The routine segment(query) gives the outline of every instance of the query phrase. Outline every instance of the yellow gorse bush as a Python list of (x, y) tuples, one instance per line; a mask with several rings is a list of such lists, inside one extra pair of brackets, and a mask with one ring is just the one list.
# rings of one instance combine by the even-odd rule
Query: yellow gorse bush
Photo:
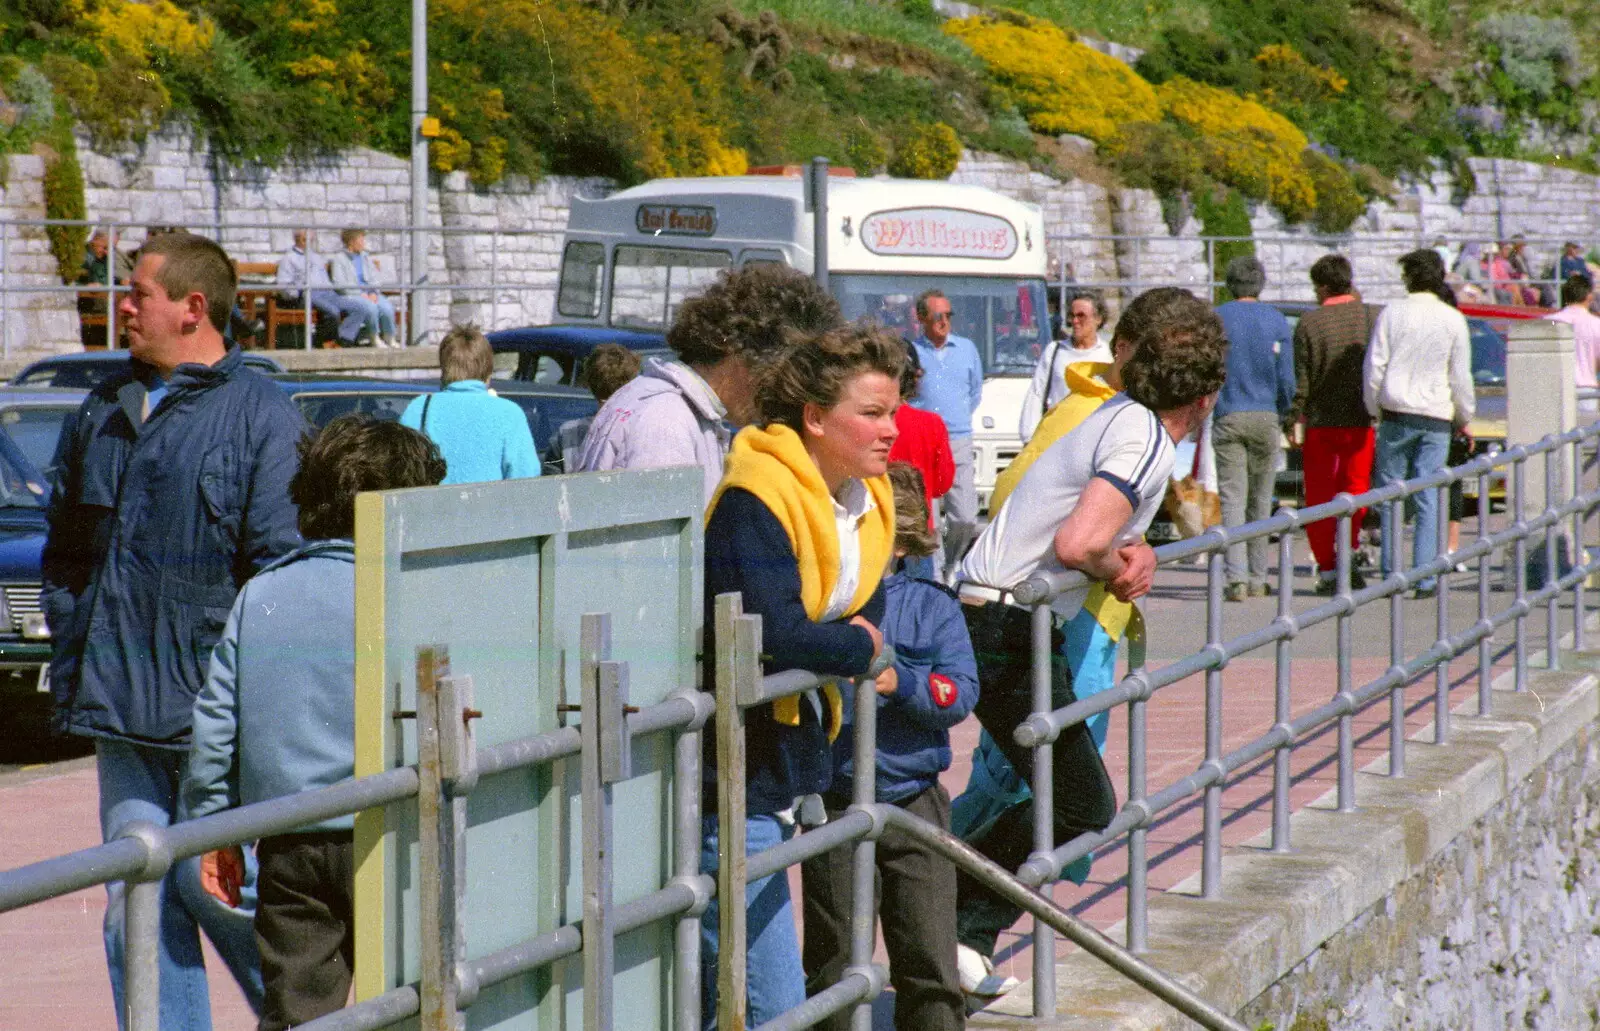
[(1316, 208), (1316, 189), (1300, 157), (1308, 144), (1307, 136), (1287, 119), (1251, 99), (1178, 76), (1156, 89), (1166, 116), (1197, 131), (1211, 176), (1234, 187), (1249, 197), (1269, 200), (1291, 222), (1303, 221)]
[(1102, 142), (1114, 139), (1125, 122), (1158, 120), (1161, 108), (1152, 87), (1123, 62), (1091, 49), (1054, 24), (1036, 19), (997, 20), (983, 17), (973, 17), (946, 22), (944, 31), (961, 40), (981, 58), (1036, 131), (1049, 134), (1074, 133)]
[(167, 0), (140, 2), (133, 0), (113, 0), (98, 5), (84, 18), (97, 46), (105, 57), (110, 58), (118, 54), (144, 62), (160, 53), (173, 57), (190, 57), (201, 53), (211, 45), (215, 30), (210, 21), (202, 17), (197, 19)]

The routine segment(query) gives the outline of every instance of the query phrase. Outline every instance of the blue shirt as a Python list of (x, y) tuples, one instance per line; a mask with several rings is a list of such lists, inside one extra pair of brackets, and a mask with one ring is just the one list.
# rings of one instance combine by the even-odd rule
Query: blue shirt
[(448, 466), (444, 485), (540, 476), (541, 467), (525, 414), (514, 402), (488, 394), (487, 384), (480, 380), (457, 380), (439, 392), (413, 398), (399, 420), (403, 425), (424, 432), (438, 447)]
[(938, 414), (942, 418), (951, 437), (969, 437), (972, 433), (972, 415), (981, 401), (984, 374), (977, 348), (971, 340), (951, 333), (942, 347), (936, 347), (922, 335), (913, 341), (924, 372), (918, 395), (909, 402), (915, 407)]
[(1296, 386), (1293, 359), (1293, 332), (1285, 317), (1274, 306), (1256, 301), (1230, 301), (1216, 308), (1229, 342), (1225, 381), (1215, 408), (1215, 416), (1220, 417), (1234, 412), (1265, 411), (1286, 417), (1292, 409)]

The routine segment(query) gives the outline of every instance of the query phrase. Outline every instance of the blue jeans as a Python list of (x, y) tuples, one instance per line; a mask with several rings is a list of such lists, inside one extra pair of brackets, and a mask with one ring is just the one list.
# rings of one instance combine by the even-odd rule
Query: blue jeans
[[(262, 1002), (262, 979), (253, 928), (255, 901), (255, 864), (253, 850), (248, 849), (243, 905), (235, 910), (209, 896), (200, 885), (198, 857), (177, 862), (161, 884), (159, 966), (160, 988), (160, 1027), (165, 1031), (209, 1031), (212, 1025), (206, 973), (197, 928), (202, 927), (237, 980), (251, 1008), (259, 1015)], [(188, 753), (103, 739), (96, 742), (101, 824), (104, 841), (111, 841), (133, 822), (146, 822), (162, 828), (180, 819), (179, 785)], [(119, 1028), (124, 1022), (125, 883), (109, 883), (104, 928), (106, 954)]]
[[(750, 884), (747, 893), (747, 1027), (757, 1027), (806, 1001), (805, 980), (787, 877), (782, 871)], [(702, 1030), (708, 1031), (716, 1027), (719, 899), (714, 898), (703, 915), (701, 924)], [(755, 815), (746, 819), (746, 854), (755, 855), (784, 842), (794, 831), (774, 815)], [(713, 876), (718, 868), (718, 817), (711, 815), (702, 818), (701, 870)]]
[(331, 318), (340, 320), (339, 337), (344, 343), (353, 343), (371, 319), (376, 325), (373, 305), (361, 297), (348, 297), (329, 290), (311, 290), (311, 302), (313, 309)]
[[(1449, 426), (1441, 420), (1425, 420), (1429, 423), (1439, 423), (1443, 428), (1422, 427), (1411, 418), (1387, 416), (1379, 423), (1376, 440), (1373, 481), (1375, 487), (1433, 474), (1445, 466), (1450, 442)], [(1411, 568), (1432, 561), (1438, 553), (1437, 490), (1427, 490), (1412, 496), (1406, 503), (1406, 514), (1413, 519), (1415, 530)], [(1391, 574), (1404, 559), (1400, 553), (1402, 528), (1391, 525), (1390, 505), (1382, 506), (1381, 568), (1385, 576)], [(1436, 585), (1436, 579), (1430, 578), (1417, 583), (1417, 588), (1428, 589)]]

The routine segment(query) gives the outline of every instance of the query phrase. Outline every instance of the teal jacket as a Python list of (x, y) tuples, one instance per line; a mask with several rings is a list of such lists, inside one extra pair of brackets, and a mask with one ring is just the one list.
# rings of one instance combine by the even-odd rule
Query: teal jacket
[[(296, 550), (248, 581), (238, 596), (211, 657), (207, 679), (194, 702), (192, 746), (182, 792), (186, 817), (197, 818), (231, 808), (332, 785), (354, 775), (354, 547), (348, 540), (322, 540)], [(354, 817), (345, 815), (303, 830), (351, 829)]]
[(436, 393), (414, 397), (401, 416), (401, 423), (428, 436), (438, 447), (448, 466), (444, 485), (540, 476), (541, 466), (525, 414), (514, 402), (489, 394), (486, 382), (479, 380), (458, 380)]

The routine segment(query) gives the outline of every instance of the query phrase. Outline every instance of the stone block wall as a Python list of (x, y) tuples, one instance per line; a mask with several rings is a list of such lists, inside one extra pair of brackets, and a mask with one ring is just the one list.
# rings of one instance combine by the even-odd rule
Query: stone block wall
[[(61, 286), (56, 263), (43, 227), (0, 225), (0, 285), (15, 288), (46, 288), (39, 292), (0, 291), (0, 356), (7, 357), (52, 351), (57, 341), (77, 341), (76, 295), (69, 291), (44, 292)], [(0, 180), (0, 222), (44, 219), (45, 211), (43, 184), (44, 162), (40, 157), (30, 154), (7, 157), (4, 180)]]
[[(336, 228), (356, 224), (369, 228), (369, 246), (390, 279), (409, 278), (409, 235), (398, 229), (410, 221), (408, 161), (369, 150), (355, 150), (318, 164), (270, 169), (226, 167), (182, 129), (172, 128), (117, 153), (96, 153), (86, 138), (79, 141), (90, 218), (127, 227), (123, 246), (136, 246), (149, 225), (183, 225), (215, 235), (241, 261), (273, 261), (289, 246), (291, 229), (302, 224), (326, 229), (313, 245), (325, 256), (337, 249)], [(1308, 268), (1321, 255), (1335, 249), (1351, 257), (1364, 296), (1380, 303), (1402, 296), (1394, 259), (1435, 239), (1490, 241), (1520, 232), (1535, 240), (1530, 249), (1536, 272), (1555, 259), (1557, 240), (1600, 243), (1600, 177), (1509, 160), (1472, 159), (1477, 190), (1458, 207), (1446, 174), (1404, 189), (1392, 202), (1375, 203), (1349, 233), (1328, 237), (1302, 227), (1286, 227), (1270, 209), (1260, 205), (1252, 217), (1258, 252), (1269, 270), (1266, 298), (1310, 299)], [(489, 189), (474, 188), (464, 174), (452, 173), (430, 188), (428, 225), (439, 230), (428, 258), (429, 281), (440, 289), (426, 295), (431, 328), (470, 321), (490, 329), (549, 322), (553, 315), (561, 236), (573, 196), (603, 196), (612, 186), (602, 179), (551, 177), (535, 183), (514, 176)], [(998, 155), (966, 152), (951, 181), (981, 185), (1042, 206), (1047, 230), (1051, 276), (1105, 286), (1113, 307), (1131, 293), (1156, 285), (1177, 285), (1203, 291), (1211, 273), (1199, 223), (1186, 211), (1175, 234), (1156, 194), (1146, 190), (1110, 190), (1082, 180), (1062, 182)], [(4, 339), (13, 347), (69, 349), (78, 342), (71, 294), (12, 293)], [(9, 182), (0, 198), (0, 221), (43, 217), (40, 160), (27, 155), (12, 158)], [(13, 226), (3, 276), (15, 286), (55, 284), (42, 234)]]

